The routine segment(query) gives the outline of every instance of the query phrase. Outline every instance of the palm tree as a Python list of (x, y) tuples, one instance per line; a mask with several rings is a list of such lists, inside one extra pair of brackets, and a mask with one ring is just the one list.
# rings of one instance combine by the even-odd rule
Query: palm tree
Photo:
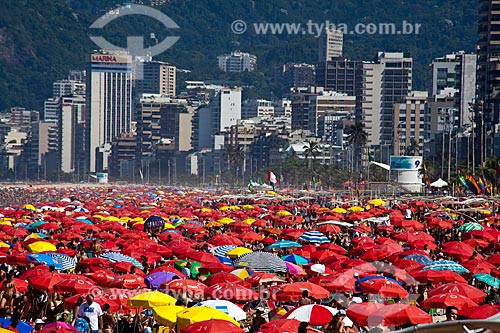
[(305, 159), (309, 161), (308, 162), (309, 167), (312, 171), (313, 165), (312, 161), (315, 160), (315, 159), (317, 155), (320, 151), (319, 145), (315, 142), (310, 141), (306, 143), (308, 144), (303, 146)]
[(245, 152), (242, 146), (240, 145), (233, 144), (229, 144), (224, 146), (223, 156), (226, 161), (227, 161), (228, 165), (228, 170), (232, 168), (230, 167), (240, 166), (242, 165), (245, 158)]
[(356, 120), (355, 124), (350, 126), (346, 129), (348, 134), (347, 141), (354, 147), (354, 151), (356, 160), (356, 168), (359, 172), (360, 159), (362, 150), (366, 145), (368, 140), (368, 134), (365, 130), (363, 122), (357, 121)]

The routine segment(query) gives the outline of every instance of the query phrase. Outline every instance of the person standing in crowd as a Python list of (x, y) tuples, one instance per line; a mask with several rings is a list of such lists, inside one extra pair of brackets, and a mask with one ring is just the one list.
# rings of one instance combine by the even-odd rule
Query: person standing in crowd
[(91, 333), (99, 333), (102, 329), (102, 317), (101, 317), (103, 313), (101, 308), (99, 304), (94, 301), (94, 297), (92, 294), (88, 294), (86, 298), (86, 302), (81, 305), (78, 311), (78, 317), (87, 317), (89, 320)]

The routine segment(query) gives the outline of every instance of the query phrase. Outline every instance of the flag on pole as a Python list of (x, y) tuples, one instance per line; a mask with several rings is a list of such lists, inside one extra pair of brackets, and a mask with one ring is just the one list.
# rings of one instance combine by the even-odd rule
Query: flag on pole
[(429, 189), (431, 188), (431, 184), (430, 179), (428, 175), (428, 172), (425, 164), (423, 164), (424, 177), (424, 181), (427, 188)]
[(273, 192), (275, 189), (275, 185), (279, 184), (278, 183), (276, 175), (270, 170), (268, 170), (268, 180), (273, 188)]
[(143, 174), (141, 169), (139, 169), (140, 177), (142, 182), (144, 179)]

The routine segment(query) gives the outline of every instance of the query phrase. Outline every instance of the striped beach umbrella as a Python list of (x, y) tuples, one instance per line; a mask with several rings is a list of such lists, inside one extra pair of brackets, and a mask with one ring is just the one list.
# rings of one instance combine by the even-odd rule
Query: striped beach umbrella
[(494, 288), (499, 288), (500, 286), (500, 280), (494, 277), (489, 274), (476, 274), (472, 275), (478, 280)]
[(287, 268), (286, 264), (282, 259), (275, 255), (271, 253), (263, 252), (253, 252), (242, 256), (235, 261), (235, 266), (249, 268), (254, 271), (259, 272), (286, 272)]
[(302, 246), (302, 245), (298, 243), (293, 241), (281, 240), (280, 240), (268, 246), (268, 250), (277, 249), (294, 248), (298, 248)]
[(307, 231), (307, 232), (300, 236), (299, 239), (310, 243), (330, 243), (330, 240), (322, 233), (318, 231)]
[(447, 260), (439, 260), (431, 263), (424, 267), (421, 271), (432, 270), (438, 270), (436, 271), (446, 270), (456, 272), (460, 274), (464, 273), (468, 273), (470, 272), (466, 268), (459, 264), (453, 261)]
[(76, 259), (65, 254), (59, 253), (49, 253), (48, 255), (53, 259), (55, 263), (60, 265), (62, 271), (63, 270), (68, 270), (72, 269), (76, 266), (77, 262), (77, 260)]
[(119, 252), (106, 252), (108, 253), (101, 254), (100, 257), (105, 259), (113, 263), (118, 262), (127, 262), (131, 263), (138, 268), (142, 270), (143, 268), (142, 264), (137, 260), (129, 256), (127, 256)]
[(423, 265), (427, 265), (432, 263), (433, 261), (432, 259), (427, 256), (422, 254), (415, 253), (406, 256), (402, 259), (407, 260), (411, 260)]
[(225, 257), (227, 252), (228, 252), (236, 248), (236, 246), (232, 245), (221, 245), (223, 246), (214, 247), (212, 251), (214, 255), (219, 256)]
[(467, 232), (477, 230), (484, 230), (484, 227), (480, 224), (476, 222), (467, 222), (469, 223), (465, 223), (458, 228), (459, 231), (463, 231)]

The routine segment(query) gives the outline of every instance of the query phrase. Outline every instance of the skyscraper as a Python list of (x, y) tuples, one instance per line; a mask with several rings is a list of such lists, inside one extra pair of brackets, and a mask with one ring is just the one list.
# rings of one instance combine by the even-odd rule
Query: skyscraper
[(88, 168), (89, 172), (101, 172), (107, 170), (108, 159), (111, 149), (111, 141), (124, 132), (130, 132), (132, 119), (132, 57), (122, 52), (106, 52), (92, 53), (89, 58), (87, 72), (86, 125), (87, 133), (86, 147)]
[(318, 63), (329, 61), (337, 57), (342, 57), (343, 53), (343, 33), (339, 30), (325, 29), (321, 35), (319, 39)]

